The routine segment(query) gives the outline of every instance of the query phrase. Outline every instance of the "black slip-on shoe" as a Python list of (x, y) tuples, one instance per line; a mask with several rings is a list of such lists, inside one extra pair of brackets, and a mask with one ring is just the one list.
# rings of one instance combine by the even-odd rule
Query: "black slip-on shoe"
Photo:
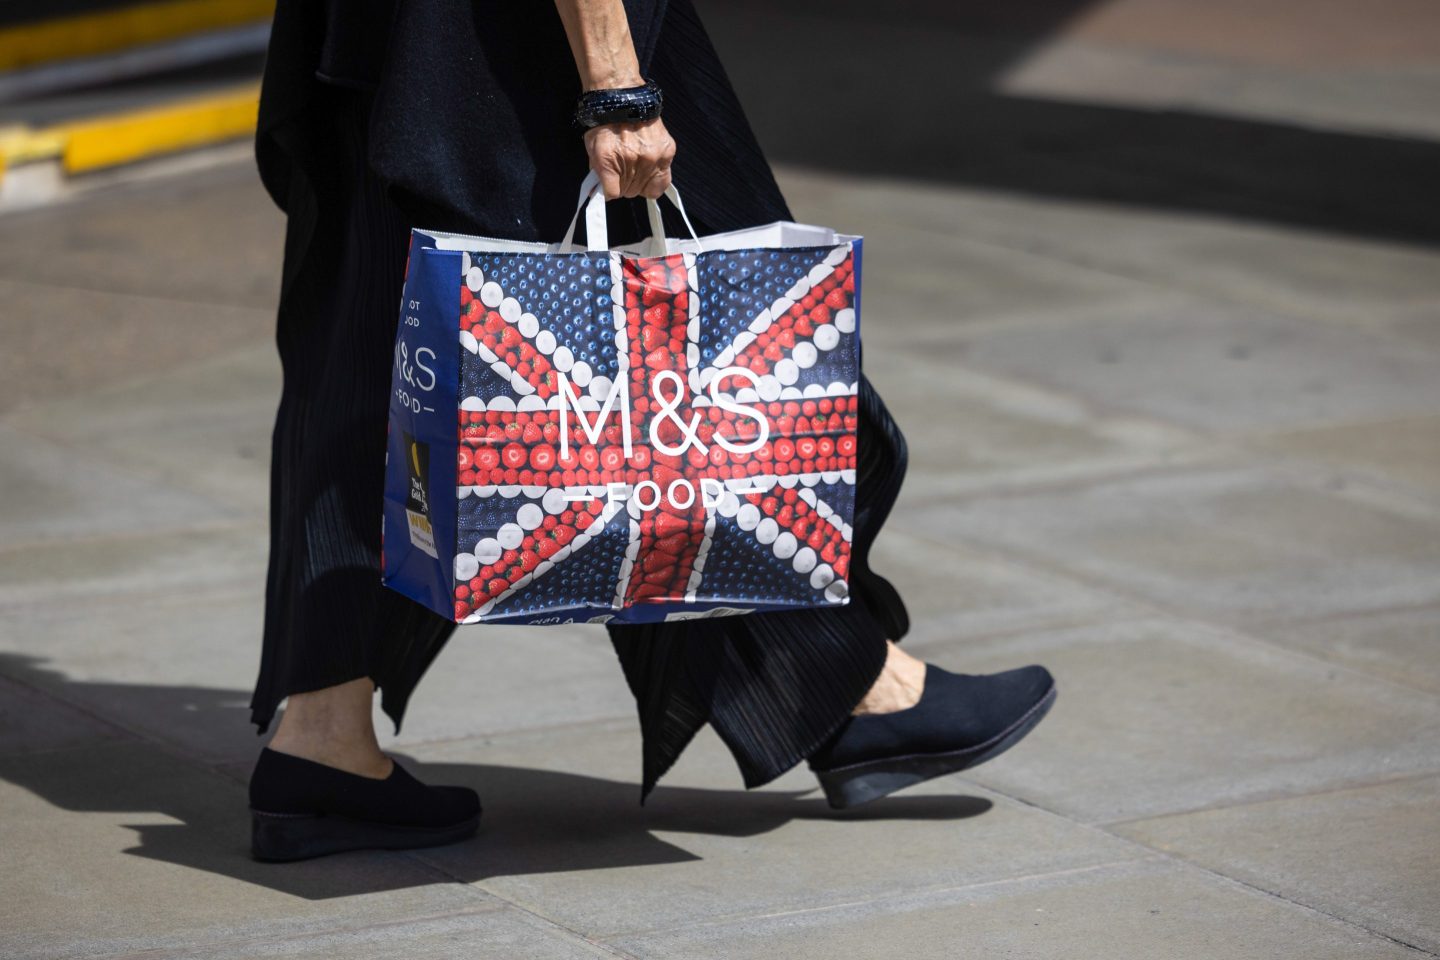
[(354, 849), (410, 849), (441, 845), (462, 840), (477, 832), (481, 814), (479, 795), (468, 787), (424, 785), (395, 761), (390, 775), (384, 779), (367, 778), (337, 768), (266, 748), (262, 750), (249, 784), (252, 856), (261, 861), (294, 861)]
[(914, 706), (890, 713), (850, 716), (807, 760), (823, 788), (830, 808), (841, 809), (871, 801), (925, 780), (972, 767), (998, 756), (1028, 734), (1048, 712), (1056, 696), (1054, 679), (1043, 666), (1033, 665), (989, 675), (956, 674), (927, 662), (922, 696)]

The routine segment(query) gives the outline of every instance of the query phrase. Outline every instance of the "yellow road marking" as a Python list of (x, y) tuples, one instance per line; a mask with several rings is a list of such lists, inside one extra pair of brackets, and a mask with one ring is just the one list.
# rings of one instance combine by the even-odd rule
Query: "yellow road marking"
[(40, 129), (19, 128), (0, 131), (0, 171), (21, 163), (58, 158), (67, 174), (80, 173), (251, 135), (256, 127), (259, 85), (253, 84), (138, 111), (96, 117)]
[(18, 25), (0, 30), (0, 70), (12, 70), (55, 61), (110, 53), (140, 45), (163, 42), (197, 33), (263, 21), (273, 16), (275, 0), (168, 0)]

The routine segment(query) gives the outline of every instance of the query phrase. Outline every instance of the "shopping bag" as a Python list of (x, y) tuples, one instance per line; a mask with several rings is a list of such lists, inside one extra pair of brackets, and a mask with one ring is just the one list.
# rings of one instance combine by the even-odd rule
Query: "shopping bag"
[[(861, 237), (788, 221), (697, 237), (674, 187), (667, 192), (690, 236), (666, 238), (658, 202), (646, 200), (651, 237), (611, 248), (607, 243), (604, 194), (593, 172), (586, 179), (566, 238), (550, 245), (415, 229), (412, 233), (394, 354), (384, 506), (383, 584), (460, 623), (643, 622), (846, 604), (856, 476)], [(582, 209), (585, 214), (585, 247), (571, 239)]]

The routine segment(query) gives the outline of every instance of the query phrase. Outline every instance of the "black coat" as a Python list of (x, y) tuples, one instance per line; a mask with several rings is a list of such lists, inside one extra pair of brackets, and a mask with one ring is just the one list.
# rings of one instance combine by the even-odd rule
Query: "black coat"
[[(314, 177), (323, 177), (323, 145), (276, 144), (286, 120), (302, 114), (315, 92), (318, 78), (375, 92), (370, 133), (370, 165), (389, 186), (392, 198), (423, 227), (532, 241), (557, 242), (574, 212), (579, 184), (589, 169), (582, 138), (568, 123), (581, 84), (557, 10), (544, 0), (280, 0), (260, 108), (259, 166), (264, 184), (283, 209), (290, 161), (275, 156), (278, 147), (310, 159)], [(672, 175), (696, 230), (704, 234), (792, 217), (690, 0), (624, 0), (642, 73), (658, 82), (665, 94), (664, 121), (677, 145)], [(623, 243), (643, 236), (643, 204), (633, 199), (611, 203), (611, 242)]]

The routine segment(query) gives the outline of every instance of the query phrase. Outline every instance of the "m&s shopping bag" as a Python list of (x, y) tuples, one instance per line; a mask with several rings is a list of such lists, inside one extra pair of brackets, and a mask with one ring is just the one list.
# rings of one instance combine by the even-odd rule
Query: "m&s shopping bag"
[[(455, 621), (512, 623), (639, 622), (845, 604), (855, 492), (861, 237), (787, 221), (701, 237), (666, 238), (657, 201), (646, 201), (653, 236), (631, 245), (607, 246), (604, 196), (593, 172), (581, 187), (587, 249), (573, 245), (574, 219), (563, 242), (544, 244), (417, 230), (412, 235), (394, 357), (384, 511), (383, 583)], [(674, 187), (666, 195), (690, 227)]]

